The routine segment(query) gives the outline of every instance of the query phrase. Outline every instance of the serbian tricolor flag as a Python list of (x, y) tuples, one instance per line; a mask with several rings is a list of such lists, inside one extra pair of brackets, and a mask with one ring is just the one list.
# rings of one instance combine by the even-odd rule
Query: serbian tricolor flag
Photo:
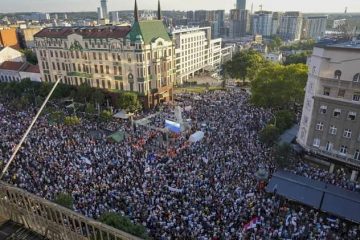
[(249, 223), (248, 221), (248, 223), (244, 225), (243, 229), (244, 231), (255, 228), (257, 224), (260, 224), (261, 222), (259, 217), (255, 217), (251, 219)]

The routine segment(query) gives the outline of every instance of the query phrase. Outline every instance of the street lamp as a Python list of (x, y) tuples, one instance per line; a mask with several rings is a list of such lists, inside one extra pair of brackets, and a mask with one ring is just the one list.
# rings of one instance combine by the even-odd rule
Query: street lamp
[(10, 159), (4, 168), (0, 176), (0, 180), (3, 178), (7, 171), (9, 167), (15, 158), (18, 152), (26, 138), (42, 112), (53, 93), (58, 85), (62, 79), (62, 77), (59, 77), (57, 81), (55, 83), (53, 87), (45, 100), (34, 118), (31, 123), (27, 130), (21, 139), (19, 143), (16, 147)]

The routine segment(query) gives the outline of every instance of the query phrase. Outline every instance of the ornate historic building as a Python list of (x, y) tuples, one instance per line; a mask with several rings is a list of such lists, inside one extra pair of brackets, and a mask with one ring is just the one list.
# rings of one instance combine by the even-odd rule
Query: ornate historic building
[(59, 77), (63, 77), (62, 82), (67, 84), (78, 85), (86, 83), (93, 87), (113, 90), (134, 91), (144, 96), (148, 105), (154, 105), (161, 101), (172, 100), (173, 82), (175, 80), (174, 45), (161, 19), (160, 4), (158, 8), (158, 15), (156, 20), (139, 21), (137, 4), (135, 0), (134, 22), (131, 27), (108, 26), (96, 27), (83, 27), (49, 28), (44, 29), (35, 35), (35, 45), (43, 81), (55, 82)]

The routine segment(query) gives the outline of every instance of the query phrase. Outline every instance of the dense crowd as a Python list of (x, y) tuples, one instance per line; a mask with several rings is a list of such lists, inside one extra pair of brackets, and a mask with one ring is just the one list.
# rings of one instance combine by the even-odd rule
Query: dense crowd
[[(89, 217), (98, 218), (102, 213), (110, 211), (124, 214), (137, 223), (145, 225), (154, 239), (325, 239), (360, 239), (360, 227), (300, 205), (289, 202), (276, 195), (266, 193), (259, 183), (255, 173), (261, 168), (273, 173), (276, 168), (270, 156), (270, 149), (259, 142), (258, 133), (265, 126), (272, 115), (270, 111), (252, 106), (249, 102), (248, 94), (239, 90), (231, 90), (226, 92), (220, 91), (205, 93), (200, 95), (182, 94), (177, 103), (184, 109), (183, 116), (189, 123), (190, 128), (182, 135), (172, 134), (168, 136), (169, 140), (165, 142), (163, 132), (144, 126), (133, 127), (132, 121), (123, 121), (100, 123), (83, 118), (79, 126), (67, 126), (60, 124), (50, 124), (46, 115), (40, 118), (17, 157), (5, 179), (18, 186), (52, 201), (58, 193), (67, 192), (73, 196), (75, 210)], [(34, 115), (34, 109), (23, 112), (12, 111), (5, 105), (0, 105), (0, 159), (6, 161)], [(343, 178), (336, 175), (330, 179), (313, 170), (308, 165), (302, 164), (293, 169), (295, 173), (321, 180), (328, 180), (344, 188)], [(174, 110), (172, 106), (164, 106), (161, 113), (153, 116), (150, 122), (158, 127), (163, 127), (163, 120), (173, 114)], [(109, 140), (105, 132), (110, 129), (120, 129), (127, 133), (127, 138), (120, 143)], [(202, 141), (195, 143), (188, 143), (189, 135), (198, 130), (204, 131), (205, 136)], [(94, 138), (89, 132), (99, 132), (102, 138)]]

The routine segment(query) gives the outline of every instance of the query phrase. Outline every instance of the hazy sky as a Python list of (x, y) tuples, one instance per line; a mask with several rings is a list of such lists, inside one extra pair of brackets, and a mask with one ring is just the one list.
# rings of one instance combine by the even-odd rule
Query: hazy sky
[[(347, 5), (349, 12), (360, 12), (360, 0), (251, 0), (247, 0), (247, 8), (250, 9), (253, 2), (254, 6), (254, 10), (258, 10), (261, 3), (264, 10), (275, 10), (279, 11), (294, 10), (305, 12), (343, 12)], [(35, 11), (49, 12), (64, 11), (70, 12), (73, 11), (95, 11), (100, 4), (100, 0), (0, 0), (0, 12), (12, 12)], [(184, 10), (207, 9), (223, 9), (227, 10), (234, 8), (235, 0), (161, 0), (162, 8), (168, 10)], [(133, 8), (134, 0), (108, 0), (108, 5), (109, 11), (118, 10), (129, 10)], [(138, 0), (139, 9), (155, 9), (157, 5), (157, 0)]]

